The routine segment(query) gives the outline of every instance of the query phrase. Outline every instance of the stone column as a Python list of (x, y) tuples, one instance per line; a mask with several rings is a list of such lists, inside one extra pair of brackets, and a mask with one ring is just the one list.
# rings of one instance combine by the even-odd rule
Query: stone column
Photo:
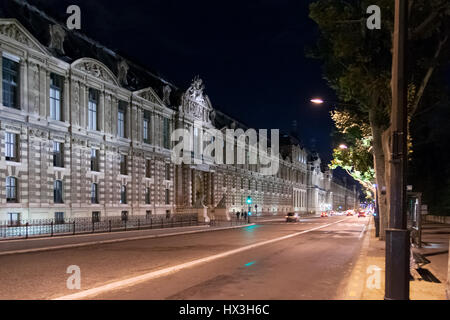
[(64, 122), (69, 123), (71, 122), (70, 111), (70, 107), (69, 107), (71, 102), (70, 99), (69, 82), (67, 77), (64, 77), (63, 91), (62, 106), (61, 111), (62, 109), (62, 118)]

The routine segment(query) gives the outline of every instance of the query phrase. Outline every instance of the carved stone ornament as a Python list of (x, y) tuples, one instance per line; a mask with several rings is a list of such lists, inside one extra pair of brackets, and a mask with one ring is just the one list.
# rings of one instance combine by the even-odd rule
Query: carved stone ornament
[(65, 54), (64, 49), (63, 47), (66, 36), (66, 32), (65, 31), (59, 24), (54, 24), (56, 25), (50, 25), (49, 28), (50, 38), (50, 42), (49, 46), (50, 48), (58, 51), (63, 54)]
[(17, 26), (14, 22), (8, 22), (0, 24), (0, 34), (4, 35), (10, 38), (31, 48), (41, 51), (41, 47), (40, 49), (34, 42), (30, 40), (29, 36), (22, 31)]
[(73, 67), (90, 75), (96, 78), (115, 85), (119, 85), (117, 80), (110, 70), (99, 62), (88, 58), (84, 58), (74, 62)]
[(139, 96), (144, 99), (160, 106), (162, 105), (162, 101), (160, 99), (157, 95), (152, 88), (148, 88), (139, 92), (138, 95)]
[(188, 89), (183, 96), (182, 101), (182, 111), (186, 114), (188, 114), (199, 120), (207, 122), (211, 121), (210, 117), (210, 113), (212, 109), (208, 96), (204, 94), (205, 87), (203, 82), (197, 75), (194, 79), (191, 85)]

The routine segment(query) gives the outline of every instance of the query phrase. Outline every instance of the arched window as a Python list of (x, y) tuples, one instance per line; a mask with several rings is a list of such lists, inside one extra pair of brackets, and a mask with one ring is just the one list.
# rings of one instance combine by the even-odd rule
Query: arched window
[(16, 203), (18, 202), (17, 191), (18, 183), (17, 178), (11, 176), (6, 178), (6, 188), (7, 202), (10, 203)]

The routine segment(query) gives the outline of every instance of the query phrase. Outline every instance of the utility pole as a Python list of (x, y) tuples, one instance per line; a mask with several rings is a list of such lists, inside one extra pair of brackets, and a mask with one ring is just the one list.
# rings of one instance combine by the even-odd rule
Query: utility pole
[(410, 282), (410, 236), (407, 228), (406, 205), (406, 175), (407, 153), (407, 67), (406, 59), (408, 30), (408, 0), (395, 0), (395, 23), (394, 28), (392, 78), (392, 99), (391, 126), (390, 178), (389, 182), (390, 190), (389, 195), (390, 205), (389, 228), (386, 232), (386, 265), (385, 300), (409, 300)]

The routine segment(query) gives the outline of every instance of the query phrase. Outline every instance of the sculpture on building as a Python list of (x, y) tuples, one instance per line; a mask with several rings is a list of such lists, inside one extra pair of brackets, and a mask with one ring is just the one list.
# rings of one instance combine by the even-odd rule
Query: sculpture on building
[(127, 79), (127, 75), (129, 68), (129, 67), (126, 61), (125, 60), (121, 60), (118, 64), (118, 80), (121, 85), (128, 85)]
[(60, 53), (65, 54), (64, 49), (63, 47), (66, 36), (66, 32), (65, 31), (59, 24), (54, 24), (56, 25), (49, 25), (50, 41), (49, 48), (57, 51)]
[(163, 103), (169, 106), (170, 104), (170, 97), (172, 90), (170, 86), (169, 85), (165, 85), (163, 89)]

